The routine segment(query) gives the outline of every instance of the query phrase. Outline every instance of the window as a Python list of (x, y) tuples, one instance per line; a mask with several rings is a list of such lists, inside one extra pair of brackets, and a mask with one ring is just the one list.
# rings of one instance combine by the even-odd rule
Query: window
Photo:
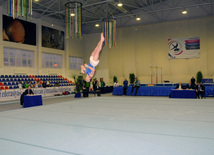
[(4, 66), (22, 67), (34, 67), (34, 53), (35, 52), (26, 50), (11, 48), (5, 47), (4, 50)]
[(43, 68), (62, 68), (62, 55), (54, 54), (42, 53), (42, 64)]
[(70, 55), (69, 60), (69, 69), (74, 70), (80, 70), (80, 67), (83, 63), (83, 59), (81, 58), (75, 57), (71, 57)]

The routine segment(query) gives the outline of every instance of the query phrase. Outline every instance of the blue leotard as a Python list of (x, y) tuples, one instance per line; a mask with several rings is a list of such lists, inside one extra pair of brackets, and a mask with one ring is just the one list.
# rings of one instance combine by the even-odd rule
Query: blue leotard
[[(87, 74), (90, 76), (91, 72), (91, 71), (88, 67), (85, 72)], [(87, 65), (95, 69), (95, 67), (90, 64), (92, 63), (90, 63)]]

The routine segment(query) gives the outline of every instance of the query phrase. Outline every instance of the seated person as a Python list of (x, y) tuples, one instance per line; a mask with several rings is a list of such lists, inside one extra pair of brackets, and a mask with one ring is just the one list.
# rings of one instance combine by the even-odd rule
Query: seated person
[(201, 84), (198, 82), (196, 86), (196, 95), (198, 99), (200, 99), (200, 95), (201, 93), (201, 98), (204, 98), (205, 92), (205, 87)]
[(44, 80), (42, 84), (42, 87), (45, 88), (46, 88), (46, 81)]
[(32, 91), (30, 86), (27, 87), (29, 88), (25, 90), (22, 94), (20, 98), (20, 104), (23, 105), (24, 101), (24, 96), (27, 95), (34, 95), (33, 91)]
[(117, 80), (114, 84), (114, 87), (119, 87), (119, 84)]
[(184, 88), (184, 87), (180, 81), (179, 83), (176, 87), (175, 89), (179, 90), (183, 90)]
[(19, 79), (18, 84), (19, 85), (17, 85), (19, 89), (22, 89), (23, 87), (21, 81)]
[(54, 85), (54, 87), (59, 87), (59, 82), (57, 81)]
[(46, 87), (51, 87), (50, 80), (48, 80), (46, 84)]
[(134, 88), (136, 88), (135, 97), (137, 94), (138, 90), (140, 87), (140, 79), (139, 81), (137, 76), (135, 79), (136, 79), (135, 83), (132, 88), (131, 93), (133, 93)]
[(28, 88), (29, 85), (27, 81), (25, 81), (24, 86), (24, 88)]
[(188, 81), (190, 82), (186, 85), (186, 89), (189, 90), (195, 89), (195, 87), (192, 83), (191, 85), (191, 81)]
[(32, 88), (35, 86), (31, 83), (31, 80), (28, 85), (29, 86)]
[(34, 85), (35, 88), (37, 88), (41, 87), (41, 85), (39, 81), (39, 79)]

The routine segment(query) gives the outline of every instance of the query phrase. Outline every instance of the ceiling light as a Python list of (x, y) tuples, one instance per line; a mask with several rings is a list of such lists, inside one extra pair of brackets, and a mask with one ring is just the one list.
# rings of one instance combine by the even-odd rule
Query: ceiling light
[(55, 24), (52, 24), (52, 28), (54, 25)]
[(40, 0), (35, 0), (33, 1), (38, 2)]
[(136, 17), (136, 20), (139, 21), (142, 19), (140, 17)]
[(117, 5), (118, 7), (122, 7), (123, 5), (120, 1)]
[(182, 14), (187, 14), (187, 10), (185, 9), (183, 9)]
[(99, 24), (95, 24), (95, 27), (99, 27), (100, 25)]
[(72, 16), (72, 17), (76, 15), (73, 13), (71, 13), (70, 16)]

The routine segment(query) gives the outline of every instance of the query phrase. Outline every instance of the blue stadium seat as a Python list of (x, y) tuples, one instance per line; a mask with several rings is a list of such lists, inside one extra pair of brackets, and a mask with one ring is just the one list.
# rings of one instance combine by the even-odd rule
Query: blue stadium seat
[(22, 75), (19, 75), (19, 78), (22, 78)]
[(5, 75), (5, 78), (8, 78), (8, 75)]
[(13, 75), (12, 78), (15, 78), (15, 75)]
[(2, 82), (6, 81), (3, 77)]
[(28, 74), (27, 76), (26, 74), (26, 78), (29, 78)]
[(15, 89), (17, 89), (19, 87), (15, 85), (14, 88)]
[(5, 80), (8, 82), (11, 80), (8, 78)]
[(23, 79), (24, 78), (27, 76), (23, 75)]
[(9, 84), (6, 82), (2, 83), (6, 86)]
[(4, 75), (1, 75), (1, 78), (4, 78)]
[(16, 85), (16, 83), (14, 82), (12, 82), (12, 85)]
[(12, 78), (12, 75), (7, 76), (10, 78)]
[(8, 82), (8, 86), (12, 85), (11, 82)]
[(18, 78), (20, 76), (17, 75), (14, 77)]
[(13, 89), (13, 86), (9, 86), (9, 89)]

